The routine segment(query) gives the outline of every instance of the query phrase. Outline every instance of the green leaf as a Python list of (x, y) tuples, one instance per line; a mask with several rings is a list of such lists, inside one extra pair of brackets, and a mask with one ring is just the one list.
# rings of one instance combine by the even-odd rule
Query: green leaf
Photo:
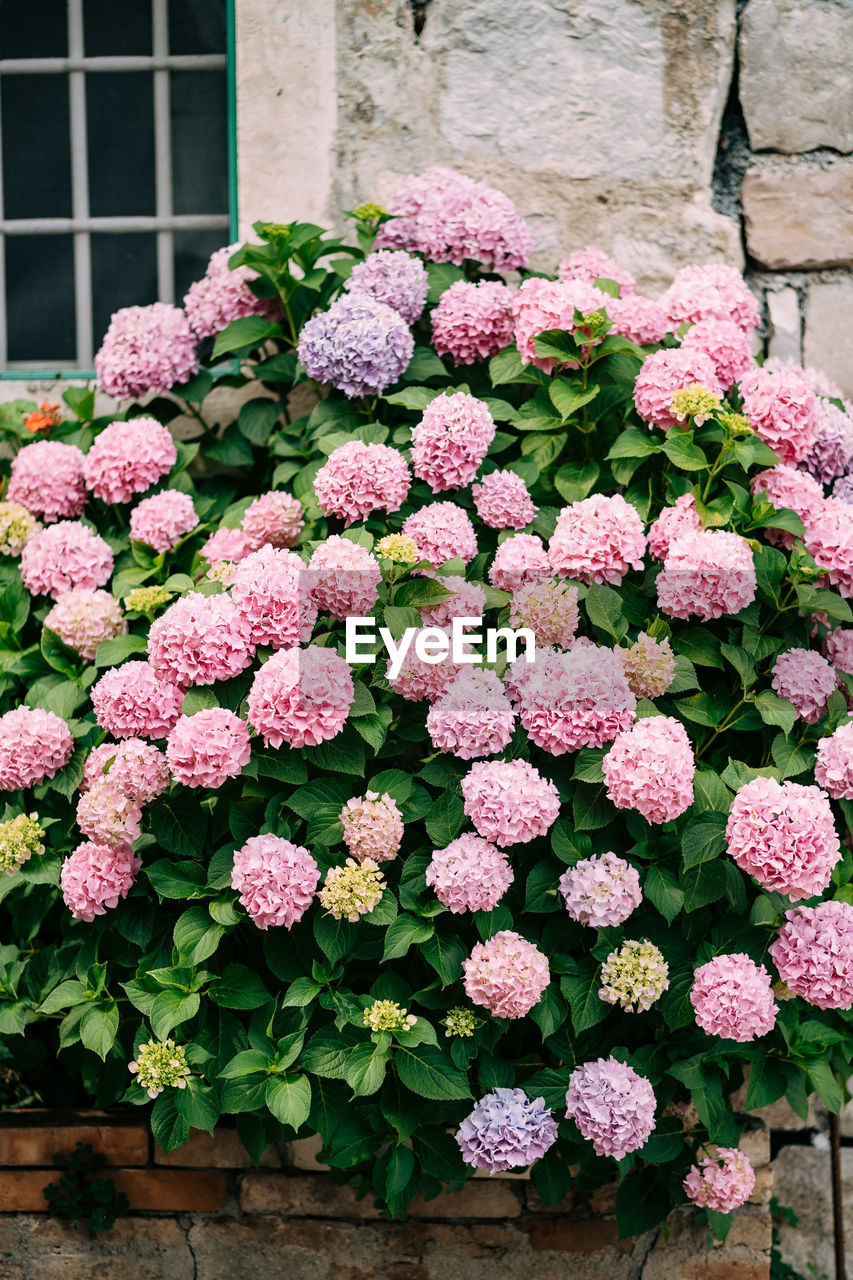
[(209, 996), (217, 1004), (225, 1008), (246, 1010), (258, 1008), (267, 1003), (271, 998), (265, 987), (261, 978), (257, 973), (241, 964), (232, 964), (227, 966), (220, 978), (213, 981), (208, 989)]
[(458, 1144), (453, 1136), (445, 1129), (437, 1125), (421, 1125), (412, 1134), (412, 1144), (415, 1155), (425, 1173), (444, 1182), (464, 1181), (467, 1172)]
[(682, 834), (681, 843), (683, 859), (682, 864), (685, 870), (716, 858), (726, 847), (725, 833), (726, 815), (710, 811), (697, 818), (690, 821)]
[(156, 892), (162, 897), (176, 899), (205, 897), (206, 873), (205, 869), (200, 863), (189, 861), (172, 862), (168, 859), (161, 859), (143, 868)]
[(689, 913), (718, 900), (725, 894), (727, 886), (725, 870), (719, 858), (715, 860), (698, 864), (681, 873), (680, 882), (684, 895), (685, 910)]
[(580, 408), (586, 405), (596, 398), (599, 392), (598, 386), (592, 385), (585, 388), (575, 387), (565, 378), (556, 378), (549, 388), (549, 395), (552, 402), (562, 417), (564, 421), (568, 419)]
[(207, 835), (207, 816), (197, 800), (187, 796), (173, 795), (161, 798), (150, 807), (151, 831), (160, 846), (168, 852), (179, 856), (200, 855), (205, 850)]
[(681, 470), (690, 471), (706, 470), (708, 466), (708, 460), (703, 450), (693, 442), (692, 434), (677, 433), (669, 436), (662, 446), (662, 450), (674, 465)]
[(313, 931), (316, 942), (332, 964), (344, 957), (354, 944), (357, 925), (344, 919), (337, 919), (327, 914), (316, 914), (314, 918)]
[(267, 398), (254, 398), (244, 403), (240, 408), (237, 419), (237, 427), (246, 439), (258, 446), (265, 446), (278, 421), (282, 408), (278, 401)]
[(583, 957), (577, 961), (577, 972), (563, 975), (560, 982), (561, 990), (570, 1003), (572, 1025), (575, 1033), (579, 1034), (600, 1022), (607, 1016), (610, 1006), (600, 998), (599, 991), (601, 986), (600, 967), (592, 957)]
[[(573, 1172), (564, 1154), (555, 1144), (546, 1152), (545, 1156), (534, 1161), (531, 1168), (530, 1177), (537, 1194), (544, 1204), (550, 1207), (556, 1206), (569, 1192), (573, 1184)], [(564, 1098), (560, 1101), (564, 1106)]]
[(368, 1096), (377, 1092), (383, 1083), (389, 1055), (387, 1048), (369, 1041), (358, 1045), (352, 1050), (347, 1059), (344, 1070), (344, 1078), (356, 1096)]
[(572, 778), (589, 783), (601, 783), (604, 779), (602, 764), (603, 758), (606, 753), (604, 749), (582, 748), (576, 755)]
[(450, 598), (454, 594), (441, 584), (438, 580), (429, 578), (418, 578), (402, 582), (394, 592), (394, 605), (398, 607), (417, 608), (424, 608), (431, 607)]
[(666, 1164), (678, 1158), (684, 1150), (685, 1144), (683, 1121), (677, 1116), (660, 1116), (657, 1121), (654, 1132), (641, 1149), (642, 1159), (650, 1163)]
[(684, 896), (673, 871), (661, 865), (653, 865), (647, 872), (643, 887), (644, 896), (648, 898), (670, 924), (683, 908)]
[(411, 945), (424, 942), (434, 934), (434, 926), (430, 921), (420, 920), (403, 912), (388, 927), (386, 931), (383, 954), (383, 962), (405, 956)]
[(607, 460), (612, 460), (620, 458), (644, 458), (660, 451), (661, 447), (659, 443), (654, 440), (647, 431), (632, 428), (622, 432), (616, 439), (607, 455)]
[(628, 624), (623, 614), (621, 596), (612, 588), (597, 584), (590, 586), (584, 601), (588, 617), (594, 626), (605, 632), (615, 641), (619, 641), (628, 631)]
[(214, 954), (225, 931), (222, 925), (212, 921), (207, 905), (197, 904), (183, 913), (175, 924), (173, 938), (183, 962), (193, 965), (199, 964)]
[(161, 1040), (165, 1038), (173, 1028), (195, 1016), (199, 1010), (200, 998), (196, 992), (187, 993), (168, 988), (160, 992), (156, 997), (151, 1008), (149, 1019), (154, 1035)]
[(619, 1183), (616, 1200), (616, 1213), (620, 1240), (640, 1235), (658, 1226), (666, 1217), (672, 1207), (671, 1198), (657, 1170), (648, 1168), (633, 1172)]
[(259, 1074), (268, 1074), (272, 1061), (268, 1052), (256, 1049), (249, 1049), (238, 1053), (228, 1061), (218, 1074), (220, 1079), (241, 1079), (251, 1075)]
[(784, 1095), (787, 1085), (787, 1080), (785, 1072), (780, 1065), (762, 1053), (754, 1058), (750, 1066), (745, 1105), (747, 1111), (771, 1105)]
[(151, 1129), (155, 1140), (166, 1153), (186, 1143), (190, 1135), (190, 1125), (186, 1118), (178, 1112), (176, 1096), (179, 1090), (171, 1088), (163, 1091), (154, 1102), (150, 1119)]
[(426, 961), (438, 974), (444, 988), (461, 978), (463, 960), (467, 958), (468, 952), (457, 936), (446, 938), (437, 933), (419, 945), (421, 953)]
[(118, 1031), (119, 1021), (118, 1008), (114, 1000), (92, 1004), (83, 1014), (80, 1024), (80, 1037), (84, 1047), (96, 1053), (103, 1061), (112, 1047)]
[(135, 635), (129, 634), (101, 642), (98, 646), (94, 665), (99, 668), (116, 666), (134, 654), (147, 653), (147, 638)]
[(79, 654), (61, 641), (58, 635), (45, 626), (42, 631), (40, 644), (42, 656), (47, 664), (56, 671), (71, 678), (75, 678), (81, 661)]
[(448, 1100), (467, 1099), (472, 1096), (465, 1074), (453, 1065), (449, 1057), (440, 1049), (426, 1045), (413, 1048), (399, 1046), (394, 1055), (394, 1064), (399, 1078), (404, 1085), (420, 1097), (441, 1101)]
[(216, 1089), (204, 1084), (197, 1076), (187, 1077), (185, 1089), (175, 1090), (176, 1111), (183, 1117), (193, 1129), (202, 1130), (212, 1134), (220, 1115)]
[(695, 774), (693, 787), (694, 793), (694, 812), (703, 813), (712, 810), (727, 813), (730, 807), (732, 796), (725, 784), (716, 772), (707, 768), (699, 768)]
[(838, 1115), (844, 1103), (844, 1091), (829, 1062), (825, 1059), (816, 1059), (808, 1062), (805, 1066), (809, 1079), (820, 1097), (829, 1112)]
[(404, 1146), (397, 1146), (390, 1151), (384, 1173), (385, 1196), (389, 1201), (396, 1196), (401, 1196), (409, 1184), (414, 1173), (415, 1159), (411, 1150)]
[(233, 351), (259, 346), (269, 338), (282, 336), (281, 326), (273, 323), (261, 316), (254, 315), (241, 318), (231, 322), (217, 336), (214, 344), (213, 355), (214, 360)]
[(413, 386), (397, 393), (382, 398), (391, 405), (398, 405), (416, 411), (422, 411), (441, 393), (439, 390), (422, 386)]
[(267, 1083), (265, 1093), (265, 1102), (270, 1111), (280, 1122), (296, 1131), (307, 1121), (311, 1105), (312, 1096), (311, 1083), (304, 1074), (289, 1073), (283, 1076), (271, 1078)]
[(465, 822), (463, 803), (461, 796), (456, 791), (445, 791), (439, 796), (425, 820), (426, 831), (436, 848), (441, 849), (450, 844), (461, 832)]
[(566, 463), (557, 472), (553, 479), (554, 486), (559, 494), (569, 503), (581, 500), (587, 496), (596, 484), (600, 474), (600, 465), (591, 461), (584, 463)]
[(307, 977), (300, 977), (291, 983), (281, 1000), (282, 1007), (304, 1007), (312, 1003), (312, 1002), (322, 989), (320, 985)]
[(493, 387), (515, 383), (531, 383), (545, 385), (549, 376), (531, 364), (524, 363), (515, 345), (506, 348), (489, 360), (489, 375)]
[(606, 796), (604, 784), (594, 787), (578, 783), (573, 799), (573, 814), (575, 830), (580, 832), (599, 829), (607, 825), (612, 821), (614, 814), (613, 807)]
[(305, 1046), (300, 1057), (300, 1064), (303, 1069), (321, 1077), (336, 1079), (343, 1079), (346, 1062), (354, 1046), (357, 1042), (355, 1034), (350, 1028), (342, 1032), (325, 1031), (315, 1034)]
[(786, 735), (790, 734), (796, 720), (796, 711), (793, 704), (786, 698), (780, 696), (769, 690), (764, 690), (755, 697), (755, 705), (763, 721), (767, 724), (781, 727)]

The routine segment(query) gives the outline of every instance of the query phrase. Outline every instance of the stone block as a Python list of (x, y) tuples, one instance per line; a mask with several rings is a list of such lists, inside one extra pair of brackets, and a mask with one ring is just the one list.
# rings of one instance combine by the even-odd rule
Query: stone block
[(327, 1170), (328, 1166), (319, 1161), (318, 1154), (323, 1145), (321, 1136), (317, 1134), (301, 1139), (297, 1139), (288, 1145), (287, 1152), (287, 1163), (297, 1169), (309, 1171)]
[(828, 0), (750, 0), (741, 16), (739, 90), (752, 148), (790, 153), (805, 152), (826, 146), (840, 152), (853, 152), (853, 78), (849, 75), (853, 54), (853, 9), (847, 3)]
[[(781, 1206), (792, 1208), (799, 1218), (798, 1226), (793, 1228), (783, 1221), (779, 1223), (780, 1251), (784, 1260), (804, 1275), (812, 1275), (811, 1266), (815, 1268), (817, 1277), (834, 1275), (833, 1225), (829, 1151), (796, 1145), (781, 1148), (774, 1162), (774, 1194)], [(853, 1149), (843, 1148), (841, 1154), (846, 1248), (848, 1257), (853, 1256)]]
[(745, 1231), (746, 1236), (761, 1242), (760, 1246), (742, 1239), (731, 1243), (715, 1242), (709, 1246), (707, 1228), (697, 1225), (695, 1211), (681, 1208), (670, 1215), (663, 1230), (655, 1238), (642, 1268), (642, 1280), (770, 1280), (770, 1260), (769, 1235), (764, 1227)]
[(176, 1169), (116, 1170), (111, 1176), (116, 1188), (127, 1196), (132, 1210), (151, 1210), (171, 1213), (216, 1211), (222, 1207), (227, 1197), (227, 1186), (224, 1174), (213, 1170), (178, 1170)]
[[(236, 1130), (224, 1128), (218, 1130), (212, 1135), (202, 1131), (193, 1130), (189, 1139), (185, 1144), (167, 1153), (157, 1144), (153, 1147), (155, 1164), (173, 1167), (224, 1169), (241, 1169), (253, 1167), (252, 1162), (241, 1142)], [(261, 1157), (260, 1168), (281, 1168), (281, 1162), (274, 1148), (268, 1148)]]
[(47, 1212), (47, 1207), (44, 1196), (44, 1189), (48, 1184), (57, 1180), (60, 1175), (58, 1170), (18, 1170), (0, 1171), (0, 1213), (25, 1212)]
[[(802, 327), (798, 294), (792, 287), (778, 290), (771, 290), (766, 294), (769, 323), (768, 354), (773, 358), (800, 363), (802, 356)], [(802, 1125), (802, 1120), (795, 1115), (788, 1104), (782, 1100), (782, 1104), (797, 1121), (797, 1127)], [(777, 1127), (791, 1127), (789, 1123)]]
[(616, 1221), (593, 1218), (585, 1219), (567, 1217), (537, 1220), (529, 1225), (530, 1247), (536, 1251), (555, 1251), (567, 1253), (592, 1254), (612, 1250), (618, 1253), (629, 1254), (633, 1252), (635, 1242), (631, 1239), (619, 1241)]
[(825, 167), (806, 162), (752, 168), (744, 177), (742, 196), (748, 249), (757, 262), (770, 269), (819, 268), (853, 265), (853, 161), (840, 160)]
[(493, 1179), (489, 1181), (470, 1180), (460, 1190), (442, 1194), (427, 1200), (421, 1195), (416, 1196), (409, 1207), (410, 1217), (417, 1219), (450, 1219), (461, 1218), (504, 1219), (518, 1217), (521, 1212), (521, 1201), (517, 1190), (506, 1180)]
[(853, 398), (853, 278), (844, 277), (829, 281), (819, 281), (811, 284), (808, 291), (804, 343), (804, 363), (821, 371), (837, 383), (847, 397)]
[(359, 1200), (350, 1186), (333, 1184), (326, 1176), (321, 1174), (287, 1175), (271, 1173), (249, 1173), (243, 1176), (240, 1189), (240, 1205), (243, 1212), (255, 1214), (271, 1213), (289, 1217), (317, 1217), (355, 1219), (376, 1219), (381, 1216), (370, 1195)]
[(41, 1124), (37, 1122), (24, 1125), (0, 1125), (0, 1166), (40, 1166), (53, 1170), (53, 1156), (58, 1153), (71, 1154), (77, 1143), (90, 1144), (95, 1151), (104, 1154), (108, 1165), (139, 1166), (146, 1164), (148, 1159), (148, 1131), (143, 1125), (126, 1125), (94, 1122), (69, 1124), (49, 1123)]
[(196, 1274), (184, 1227), (173, 1218), (128, 1217), (119, 1219), (110, 1231), (96, 1237), (74, 1224), (44, 1217), (20, 1217), (0, 1219), (0, 1280), (17, 1280), (18, 1273), (25, 1280), (119, 1280), (193, 1280)]

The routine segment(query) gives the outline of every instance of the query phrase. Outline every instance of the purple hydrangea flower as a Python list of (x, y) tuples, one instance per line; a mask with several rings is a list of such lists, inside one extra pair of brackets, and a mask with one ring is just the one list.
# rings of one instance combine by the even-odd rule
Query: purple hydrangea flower
[(309, 376), (332, 385), (349, 397), (380, 393), (399, 378), (409, 363), (415, 346), (412, 334), (399, 314), (388, 305), (361, 292), (340, 297), (326, 312), (317, 315), (307, 322), (300, 335), (298, 355)]
[(344, 287), (353, 294), (365, 294), (389, 306), (400, 314), (407, 324), (414, 324), (422, 314), (427, 299), (428, 285), (428, 276), (422, 261), (402, 251), (382, 250), (369, 254), (363, 262), (356, 263)]
[(853, 504), (853, 472), (842, 476), (836, 480), (832, 490), (832, 494), (833, 498), (843, 501), (849, 504)]
[(853, 419), (828, 400), (820, 400), (819, 424), (814, 442), (800, 465), (820, 483), (827, 484), (848, 471), (853, 460)]
[(558, 1126), (542, 1097), (530, 1100), (522, 1089), (497, 1088), (480, 1099), (469, 1116), (463, 1121), (456, 1135), (464, 1161), (476, 1168), (486, 1170), (491, 1174), (528, 1165), (534, 1160), (543, 1156), (557, 1138)]

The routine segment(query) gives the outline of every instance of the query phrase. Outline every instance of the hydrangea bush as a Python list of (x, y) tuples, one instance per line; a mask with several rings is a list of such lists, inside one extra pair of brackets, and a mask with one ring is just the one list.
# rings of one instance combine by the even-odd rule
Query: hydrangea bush
[[(230, 1116), (254, 1159), (277, 1136), (320, 1132), (325, 1162), (392, 1214), (473, 1174), (525, 1168), (545, 1202), (621, 1177), (617, 1208), (624, 1236), (650, 1228), (687, 1197), (720, 1235), (755, 1183), (739, 1142), (749, 1110), (785, 1097), (803, 1118), (813, 1089), (837, 1112), (853, 1047), (853, 869), (848, 822), (853, 816), (853, 508), (847, 502), (853, 419), (839, 392), (815, 372), (756, 359), (758, 307), (738, 273), (720, 263), (685, 267), (660, 299), (642, 298), (630, 273), (594, 247), (570, 253), (555, 280), (527, 270), (533, 239), (505, 195), (444, 169), (408, 179), (390, 206), (356, 209), (353, 244), (307, 224), (257, 225), (258, 242), (218, 252), (181, 309), (159, 305), (116, 313), (96, 362), (100, 387), (121, 405), (99, 419), (92, 390), (68, 390), (64, 406), (4, 405), (0, 425), (13, 451), (0, 510), (0, 787), (6, 794), (0, 829), (6, 943), (0, 952), (0, 1050), (17, 1070), (43, 1071), (55, 1059), (94, 1105), (148, 1105), (155, 1137), (168, 1150)], [(347, 654), (350, 618), (382, 626)], [(447, 653), (461, 618), (472, 619), (468, 652)]]

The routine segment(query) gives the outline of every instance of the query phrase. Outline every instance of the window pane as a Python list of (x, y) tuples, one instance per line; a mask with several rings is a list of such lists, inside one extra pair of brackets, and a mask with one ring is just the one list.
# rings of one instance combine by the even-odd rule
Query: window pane
[(151, 6), (148, 0), (134, 0), (119, 6), (114, 0), (84, 0), (84, 48), (87, 56), (132, 55), (150, 55), (152, 51), (152, 33)]
[(181, 71), (171, 73), (172, 153), (174, 211), (179, 214), (202, 213), (224, 213), (228, 207), (227, 140), (227, 106), (226, 75), (224, 71)]
[(67, 37), (66, 0), (38, 0), (37, 8), (20, 0), (8, 0), (0, 5), (0, 55), (4, 58), (67, 57)]
[(227, 228), (222, 230), (183, 232), (177, 232), (174, 237), (175, 257), (175, 292), (176, 302), (180, 305), (191, 284), (200, 279), (204, 275), (210, 258), (213, 252), (227, 244)]
[(152, 233), (136, 233), (118, 234), (98, 233), (91, 236), (93, 301), (93, 330), (95, 351), (99, 347), (113, 312), (122, 307), (148, 304), (157, 300), (156, 235)]
[(6, 218), (45, 217), (68, 217), (72, 213), (68, 84), (67, 75), (4, 75), (0, 84), (2, 99), (2, 133), (4, 210)]
[(225, 53), (226, 44), (225, 0), (169, 0), (169, 51), (174, 54)]
[(86, 75), (90, 208), (91, 216), (153, 215), (156, 210), (153, 108), (153, 78), (150, 72), (98, 73)]
[(36, 361), (48, 366), (54, 362), (74, 362), (76, 357), (73, 249), (73, 237), (69, 235), (18, 235), (5, 237), (5, 260), (7, 299), (8, 363)]

